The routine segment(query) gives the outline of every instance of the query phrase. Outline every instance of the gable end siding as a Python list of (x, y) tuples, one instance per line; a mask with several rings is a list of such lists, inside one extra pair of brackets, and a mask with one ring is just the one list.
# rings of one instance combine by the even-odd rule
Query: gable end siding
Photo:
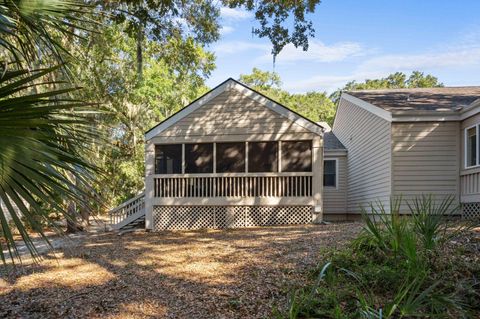
[(347, 164), (348, 180), (347, 203), (348, 213), (361, 213), (360, 206), (368, 206), (370, 202), (380, 201), (385, 207), (389, 207), (391, 191), (391, 123), (345, 99), (341, 99), (338, 107), (333, 129), (334, 133), (337, 137), (348, 150)]
[(158, 134), (157, 137), (202, 136), (200, 137), (213, 136), (231, 135), (262, 134), (302, 133), (309, 134), (313, 133), (305, 128), (284, 117), (253, 100), (233, 88), (222, 93), (206, 103), (201, 107), (177, 122), (173, 126)]

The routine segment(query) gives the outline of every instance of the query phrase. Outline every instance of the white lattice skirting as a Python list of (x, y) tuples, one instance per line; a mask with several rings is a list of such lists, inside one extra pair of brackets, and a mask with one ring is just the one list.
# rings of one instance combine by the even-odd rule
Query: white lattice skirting
[(463, 206), (462, 213), (462, 217), (465, 219), (480, 219), (480, 202), (475, 202), (471, 203), (464, 203)]
[(153, 210), (153, 219), (154, 231), (167, 230), (185, 230), (207, 228), (235, 228), (257, 226), (284, 225), (299, 224), (308, 224), (312, 222), (312, 206), (155, 206)]

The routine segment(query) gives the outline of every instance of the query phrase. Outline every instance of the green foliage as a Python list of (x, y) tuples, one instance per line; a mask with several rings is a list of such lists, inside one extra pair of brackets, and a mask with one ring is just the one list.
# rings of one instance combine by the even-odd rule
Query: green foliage
[[(47, 57), (53, 59), (55, 64), (63, 63), (65, 56), (69, 54), (64, 44), (59, 38), (80, 40), (82, 39), (81, 33), (74, 31), (94, 29), (96, 24), (90, 13), (92, 8), (80, 1), (74, 0), (57, 0), (53, 1), (37, 0), (5, 0), (0, 3), (0, 47), (6, 50), (0, 51), (0, 61), (7, 62), (13, 61), (21, 68), (27, 66), (38, 66), (38, 60)], [(56, 34), (60, 37), (56, 38), (52, 34)]]
[(239, 81), (249, 86), (261, 91), (275, 90), (279, 90), (282, 84), (281, 78), (280, 78), (279, 74), (275, 72), (263, 71), (259, 69), (254, 67), (251, 74), (241, 74), (239, 77)]
[(247, 85), (273, 99), (315, 122), (323, 121), (332, 124), (335, 114), (335, 106), (325, 93), (317, 92), (309, 92), (302, 94), (292, 94), (280, 88), (282, 83), (279, 75), (274, 72), (263, 71), (253, 67), (252, 74), (243, 75), (245, 74), (240, 75), (239, 80)]
[(76, 57), (79, 61), (72, 61), (72, 69), (79, 84), (89, 83), (80, 93), (82, 98), (96, 101), (109, 111), (99, 118), (97, 130), (106, 131), (107, 144), (99, 150), (103, 154), (95, 161), (105, 172), (99, 191), (103, 196), (108, 207), (115, 205), (138, 193), (144, 186), (144, 133), (154, 125), (174, 113), (207, 90), (204, 82), (215, 67), (213, 54), (205, 50), (191, 38), (181, 39), (173, 38), (162, 45), (149, 39), (144, 42), (144, 53), (143, 58), (144, 66), (142, 80), (138, 79), (135, 67), (136, 61), (135, 39), (125, 35), (124, 25), (113, 24), (104, 28), (102, 33), (92, 35), (92, 44), (87, 52), (82, 52)]
[(447, 217), (456, 209), (450, 196), (437, 204), (431, 196), (423, 196), (408, 203), (413, 217), (403, 217), (399, 214), (401, 199), (391, 200), (391, 213), (381, 205), (371, 205), (369, 210), (364, 210), (364, 229), (348, 248), (340, 251), (330, 251), (327, 256), (330, 261), (323, 266), (318, 268), (310, 286), (301, 288), (292, 293), (286, 312), (276, 311), (276, 317), (283, 318), (409, 318), (413, 317), (430, 318), (467, 318), (480, 311), (475, 300), (480, 295), (480, 289), (475, 279), (480, 273), (480, 267), (469, 260), (460, 256), (464, 251), (454, 250), (444, 253), (445, 245), (452, 236), (464, 235), (469, 227), (457, 225), (456, 230), (449, 230)]
[(261, 38), (265, 37), (269, 39), (272, 44), (272, 54), (275, 58), (287, 44), (291, 43), (296, 47), (301, 47), (305, 52), (308, 48), (308, 38), (314, 36), (314, 32), (313, 23), (307, 19), (307, 15), (314, 13), (316, 7), (320, 2), (320, 0), (316, 0), (298, 1), (294, 0), (272, 1), (232, 0), (222, 0), (223, 4), (231, 8), (243, 8), (249, 11), (254, 11), (255, 18), (261, 26), (253, 28), (253, 33)]
[(408, 78), (406, 74), (402, 72), (398, 72), (391, 74), (384, 78), (376, 79), (368, 79), (363, 82), (350, 81), (344, 87), (331, 94), (330, 98), (336, 103), (338, 102), (342, 91), (364, 90), (387, 89), (412, 88), (444, 87), (442, 83), (437, 80), (439, 79), (429, 74), (425, 75), (423, 72), (417, 71), (413, 71)]
[[(0, 226), (5, 245), (0, 240), (0, 256), (5, 263), (3, 249), (7, 248), (13, 261), (14, 256), (20, 258), (7, 218), (8, 213), (29, 250), (35, 255), (37, 251), (30, 238), (27, 227), (43, 236), (43, 223), (54, 227), (45, 206), (49, 206), (57, 211), (62, 212), (67, 219), (75, 218), (63, 208), (62, 201), (67, 200), (84, 203), (89, 194), (82, 190), (92, 184), (92, 177), (97, 170), (83, 155), (89, 152), (88, 145), (98, 138), (98, 134), (90, 129), (92, 111), (88, 104), (70, 98), (66, 95), (76, 89), (62, 87), (65, 83), (55, 82), (41, 82), (44, 78), (56, 70), (55, 68), (30, 71), (26, 70), (3, 71), (0, 80), (0, 154), (0, 164), (2, 177), (0, 181), (0, 197), (7, 209), (0, 207)], [(19, 209), (20, 213), (15, 208)]]

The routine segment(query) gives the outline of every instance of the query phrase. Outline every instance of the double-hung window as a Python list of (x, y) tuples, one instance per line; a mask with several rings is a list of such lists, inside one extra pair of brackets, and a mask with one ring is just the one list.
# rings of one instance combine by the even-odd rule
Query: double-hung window
[(325, 187), (337, 187), (337, 160), (335, 159), (324, 159), (324, 176), (323, 183)]
[(471, 167), (478, 166), (479, 164), (478, 149), (479, 151), (479, 140), (478, 136), (479, 130), (479, 125), (474, 125), (476, 126), (469, 127), (465, 129), (465, 150), (464, 154), (465, 158), (465, 168), (469, 168)]

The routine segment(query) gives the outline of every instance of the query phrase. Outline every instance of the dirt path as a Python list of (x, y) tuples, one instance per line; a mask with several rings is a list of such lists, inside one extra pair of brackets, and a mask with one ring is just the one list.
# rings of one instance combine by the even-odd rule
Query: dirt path
[(0, 275), (0, 317), (43, 318), (71, 317), (76, 318), (269, 318), (273, 306), (283, 307), (287, 301), (286, 293), (288, 285), (302, 280), (301, 274), (318, 262), (323, 247), (339, 247), (358, 232), (360, 225), (353, 223), (342, 224), (277, 227), (219, 231), (172, 232), (160, 233), (132, 233), (119, 236), (112, 234), (97, 234), (78, 242), (77, 246), (49, 255), (39, 265), (28, 265), (15, 271), (3, 266)]

